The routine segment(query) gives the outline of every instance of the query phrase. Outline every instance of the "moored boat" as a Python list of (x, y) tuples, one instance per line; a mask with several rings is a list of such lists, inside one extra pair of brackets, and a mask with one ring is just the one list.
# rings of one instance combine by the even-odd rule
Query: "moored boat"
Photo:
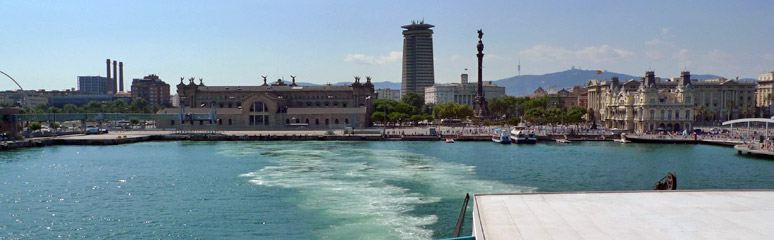
[(446, 138), (445, 141), (447, 143), (454, 143), (454, 139), (450, 138)]
[(505, 130), (499, 129), (495, 129), (492, 137), (492, 141), (496, 143), (508, 144), (511, 143), (511, 139), (510, 138), (507, 134)]

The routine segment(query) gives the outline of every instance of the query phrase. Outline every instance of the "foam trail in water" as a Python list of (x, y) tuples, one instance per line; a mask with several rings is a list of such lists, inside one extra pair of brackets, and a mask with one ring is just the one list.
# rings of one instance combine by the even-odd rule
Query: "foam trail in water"
[[(261, 154), (275, 164), (240, 176), (250, 178), (250, 182), (259, 185), (297, 189), (301, 200), (300, 208), (318, 212), (330, 227), (320, 229), (314, 232), (322, 238), (340, 239), (355, 236), (365, 239), (430, 239), (433, 232), (424, 227), (439, 221), (436, 215), (415, 216), (409, 213), (419, 205), (439, 202), (443, 197), (455, 197), (464, 192), (478, 193), (493, 192), (527, 192), (535, 189), (510, 185), (494, 181), (476, 179), (474, 167), (446, 162), (430, 157), (398, 150), (381, 150), (359, 149), (340, 143), (312, 143), (310, 144), (279, 145), (263, 144), (260, 150), (251, 149), (246, 151), (227, 146), (222, 149), (221, 154), (245, 156)], [(421, 190), (406, 186), (421, 186)], [(397, 186), (396, 182), (405, 183)]]

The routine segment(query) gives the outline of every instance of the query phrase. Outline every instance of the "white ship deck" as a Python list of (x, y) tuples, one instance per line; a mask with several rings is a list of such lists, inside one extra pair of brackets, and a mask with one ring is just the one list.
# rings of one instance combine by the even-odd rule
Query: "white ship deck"
[(774, 190), (709, 190), (707, 191), (651, 191), (629, 192), (547, 193), (513, 194), (486, 194), (474, 196), (473, 233), (477, 240), (490, 239), (774, 239)]

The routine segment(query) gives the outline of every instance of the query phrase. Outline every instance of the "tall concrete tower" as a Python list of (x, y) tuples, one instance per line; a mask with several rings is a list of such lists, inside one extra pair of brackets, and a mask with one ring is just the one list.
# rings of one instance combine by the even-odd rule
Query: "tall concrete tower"
[(422, 21), (412, 21), (412, 24), (401, 27), (407, 30), (403, 31), (404, 40), (403, 47), (403, 57), (401, 91), (401, 97), (410, 92), (414, 92), (424, 97), (425, 88), (434, 85), (433, 45), (432, 37), (434, 25), (426, 24)]

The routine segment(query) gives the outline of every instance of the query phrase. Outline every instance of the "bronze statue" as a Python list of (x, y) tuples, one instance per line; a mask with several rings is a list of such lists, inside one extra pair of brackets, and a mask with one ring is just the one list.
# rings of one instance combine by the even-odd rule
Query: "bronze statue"
[(263, 78), (264, 84), (264, 85), (267, 84), (267, 76), (260, 76)]
[(481, 39), (482, 39), (483, 35), (483, 33), (482, 29), (480, 29), (476, 32), (478, 32), (478, 38)]

